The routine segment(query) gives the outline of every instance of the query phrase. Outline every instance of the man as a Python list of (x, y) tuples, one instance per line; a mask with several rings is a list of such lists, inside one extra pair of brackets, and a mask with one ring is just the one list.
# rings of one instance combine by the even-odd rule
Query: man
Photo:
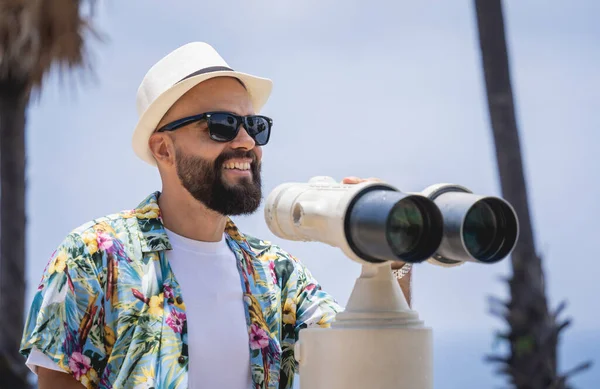
[[(208, 388), (291, 388), (296, 367), (293, 352), (299, 330), (313, 325), (327, 327), (341, 308), (321, 287), (302, 263), (276, 245), (239, 232), (229, 216), (253, 213), (262, 199), (260, 170), (263, 145), (268, 143), (273, 120), (257, 114), (270, 96), (272, 81), (231, 70), (217, 52), (205, 43), (191, 43), (172, 52), (149, 70), (139, 88), (137, 101), (140, 119), (134, 132), (133, 147), (138, 156), (159, 169), (163, 191), (151, 194), (137, 208), (90, 221), (70, 233), (55, 251), (44, 273), (26, 323), (21, 350), (32, 370), (38, 375), (39, 388)], [(403, 277), (402, 282), (408, 300), (408, 277)], [(352, 176), (344, 181), (351, 184), (363, 181)]]

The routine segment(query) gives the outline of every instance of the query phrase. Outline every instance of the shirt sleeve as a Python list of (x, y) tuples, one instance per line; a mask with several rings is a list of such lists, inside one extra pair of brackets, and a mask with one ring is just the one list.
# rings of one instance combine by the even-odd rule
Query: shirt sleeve
[(299, 371), (299, 365), (295, 359), (294, 352), (294, 346), (298, 339), (300, 331), (305, 328), (317, 326), (322, 327), (329, 327), (335, 318), (335, 315), (343, 309), (330, 294), (323, 290), (319, 283), (304, 264), (294, 257), (275, 245), (271, 249), (276, 257), (275, 266), (282, 288), (282, 331), (281, 335), (282, 349), (282, 365), (280, 373), (280, 382), (287, 387), (291, 387), (294, 377)]
[[(34, 348), (48, 358), (52, 365), (71, 375), (87, 387), (94, 387), (99, 381), (99, 376), (106, 363), (106, 355), (104, 343), (104, 309), (103, 305), (104, 295), (96, 265), (87, 246), (78, 234), (70, 234), (56, 249), (46, 267), (29, 311), (22, 339), (20, 352), (28, 358)], [(96, 259), (102, 261), (102, 256), (98, 251)]]
[(324, 328), (330, 327), (331, 323), (335, 318), (335, 315), (343, 309), (331, 295), (323, 289), (307, 267), (306, 267), (299, 261), (296, 262), (297, 283), (296, 288), (296, 320), (295, 324), (296, 340), (298, 337), (298, 333), (301, 329), (316, 326)]
[(65, 371), (55, 362), (46, 355), (40, 351), (36, 348), (32, 348), (27, 359), (26, 364), (27, 366), (33, 373), (37, 375), (37, 368), (40, 367), (61, 372)]
[(324, 290), (308, 268), (300, 260), (273, 244), (270, 249), (270, 253), (276, 258), (274, 267), (281, 283), (282, 293), (282, 322), (284, 329), (284, 339), (292, 337), (294, 341), (298, 339), (298, 334), (301, 329), (314, 326), (329, 327), (337, 314), (343, 310), (334, 298)]

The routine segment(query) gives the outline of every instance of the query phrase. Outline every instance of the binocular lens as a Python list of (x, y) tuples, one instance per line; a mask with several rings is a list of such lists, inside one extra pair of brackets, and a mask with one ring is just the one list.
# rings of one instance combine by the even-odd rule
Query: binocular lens
[(411, 196), (398, 201), (391, 210), (387, 223), (386, 232), (386, 237), (393, 252), (399, 257), (410, 260), (414, 257), (425, 257), (438, 247), (441, 237), (442, 232), (441, 225), (441, 218), (437, 219), (439, 212), (429, 200), (415, 196)]
[(425, 223), (423, 215), (421, 211), (414, 200), (408, 199), (404, 199), (397, 203), (392, 210), (390, 214), (386, 231), (388, 239), (394, 251), (401, 255), (414, 251), (425, 231)]
[(494, 262), (504, 257), (514, 244), (517, 226), (517, 222), (512, 211), (501, 201), (489, 198), (477, 202), (470, 208), (465, 217), (463, 227), (463, 238), (465, 247), (472, 256), (478, 260), (484, 262)]

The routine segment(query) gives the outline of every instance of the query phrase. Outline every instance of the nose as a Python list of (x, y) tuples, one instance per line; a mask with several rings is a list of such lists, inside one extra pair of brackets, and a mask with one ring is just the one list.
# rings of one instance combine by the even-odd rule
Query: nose
[(256, 143), (252, 137), (248, 133), (245, 128), (243, 124), (242, 124), (236, 137), (231, 144), (232, 148), (239, 148), (243, 149), (250, 150), (254, 148)]

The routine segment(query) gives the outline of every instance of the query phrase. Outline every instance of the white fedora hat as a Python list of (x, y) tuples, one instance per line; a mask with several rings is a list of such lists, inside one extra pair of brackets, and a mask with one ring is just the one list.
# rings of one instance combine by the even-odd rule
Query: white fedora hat
[(267, 101), (271, 93), (272, 87), (272, 81), (268, 79), (254, 76), (233, 70), (211, 45), (201, 42), (194, 42), (185, 45), (173, 51), (156, 63), (146, 74), (137, 92), (137, 108), (139, 119), (133, 134), (132, 145), (136, 155), (149, 164), (155, 166), (156, 162), (148, 146), (148, 140), (165, 114), (174, 103), (188, 91), (199, 83), (212, 78), (226, 76), (237, 78), (243, 83), (249, 94), (254, 110), (258, 113)]

